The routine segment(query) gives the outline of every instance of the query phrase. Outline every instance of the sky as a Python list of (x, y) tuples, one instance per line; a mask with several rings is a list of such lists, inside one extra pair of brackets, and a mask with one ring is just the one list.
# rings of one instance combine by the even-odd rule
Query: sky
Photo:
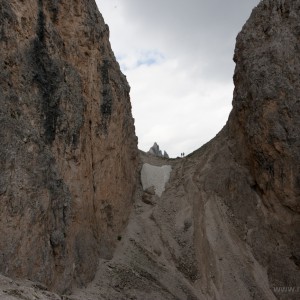
[(162, 150), (166, 150), (170, 157), (177, 157), (183, 152), (188, 155), (210, 140), (219, 132), (226, 123), (230, 112), (234, 86), (232, 79), (235, 65), (232, 59), (235, 45), (235, 38), (250, 15), (253, 8), (258, 4), (260, 0), (116, 0), (96, 0), (99, 9), (110, 29), (110, 41), (115, 55), (131, 87), (130, 95), (139, 149), (147, 151), (156, 141)]

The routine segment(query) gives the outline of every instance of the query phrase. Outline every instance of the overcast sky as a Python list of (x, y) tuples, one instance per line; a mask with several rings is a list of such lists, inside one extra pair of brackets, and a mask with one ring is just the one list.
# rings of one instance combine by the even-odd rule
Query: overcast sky
[(158, 143), (161, 149), (167, 151), (171, 157), (180, 156), (181, 152), (189, 153), (197, 149), (216, 135), (225, 124), (231, 109), (233, 86), (232, 78), (234, 69), (234, 64), (232, 60), (236, 36), (250, 15), (253, 8), (258, 4), (259, 0), (130, 0), (96, 0), (98, 7), (110, 29), (110, 39), (114, 53), (131, 87), (131, 100), (135, 122), (136, 132), (141, 150), (148, 151), (154, 142)]

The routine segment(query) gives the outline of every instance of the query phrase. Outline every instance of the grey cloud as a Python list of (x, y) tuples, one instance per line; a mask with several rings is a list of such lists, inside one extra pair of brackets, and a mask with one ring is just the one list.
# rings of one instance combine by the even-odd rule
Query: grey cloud
[[(136, 120), (136, 129), (141, 149), (147, 150), (156, 140), (172, 157), (183, 151), (189, 153), (213, 137), (225, 124), (231, 106), (232, 94), (232, 79), (234, 64), (232, 60), (236, 36), (251, 13), (252, 9), (260, 0), (150, 0), (98, 0), (98, 5), (103, 7), (104, 18), (111, 28), (111, 39), (113, 48), (119, 58), (131, 86), (131, 98), (133, 106), (133, 113)], [(164, 60), (157, 60), (159, 64), (152, 64), (158, 57), (151, 55), (146, 51), (162, 54)]]
[(184, 64), (193, 64), (197, 63), (197, 57), (205, 57), (206, 66), (199, 66), (199, 71), (203, 71), (207, 72), (208, 76), (213, 76), (212, 72), (207, 69), (217, 70), (216, 75), (220, 79), (231, 78), (233, 71), (233, 65), (232, 60), (235, 41), (235, 37), (250, 14), (253, 7), (258, 4), (259, 0), (205, 0), (191, 0), (187, 1), (179, 0), (150, 0), (127, 0), (123, 4), (124, 13), (127, 19), (129, 20), (139, 28), (140, 36), (144, 36), (153, 43), (153, 48), (158, 47), (163, 47), (166, 52), (171, 53), (175, 56), (181, 57)]

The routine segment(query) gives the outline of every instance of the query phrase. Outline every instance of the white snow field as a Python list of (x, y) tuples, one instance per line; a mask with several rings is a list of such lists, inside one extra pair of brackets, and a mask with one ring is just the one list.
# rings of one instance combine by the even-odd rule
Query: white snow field
[(145, 190), (150, 187), (154, 186), (155, 191), (156, 195), (160, 197), (165, 189), (165, 184), (169, 181), (171, 170), (172, 172), (172, 167), (169, 165), (165, 165), (160, 167), (158, 166), (154, 166), (147, 163), (144, 163), (141, 172), (141, 178), (143, 189)]

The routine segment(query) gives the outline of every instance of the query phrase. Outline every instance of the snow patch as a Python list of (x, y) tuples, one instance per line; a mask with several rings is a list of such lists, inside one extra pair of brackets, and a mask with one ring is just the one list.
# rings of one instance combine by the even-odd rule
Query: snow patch
[(160, 197), (165, 189), (165, 184), (169, 181), (171, 170), (172, 172), (172, 167), (169, 165), (165, 165), (160, 167), (158, 166), (154, 166), (147, 163), (144, 163), (141, 172), (141, 178), (143, 189), (145, 190), (150, 187), (154, 186), (155, 191), (156, 195)]

